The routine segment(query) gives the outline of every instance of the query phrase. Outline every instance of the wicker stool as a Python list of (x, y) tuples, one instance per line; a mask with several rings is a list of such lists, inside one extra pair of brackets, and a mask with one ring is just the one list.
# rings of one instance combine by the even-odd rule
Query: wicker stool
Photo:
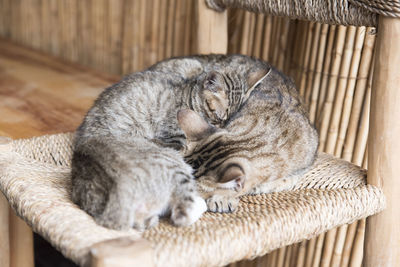
[(248, 259), (263, 255), (274, 249), (310, 238), (329, 229), (377, 213), (385, 207), (385, 199), (380, 189), (366, 184), (366, 171), (346, 161), (321, 153), (312, 167), (299, 182), (293, 191), (242, 197), (238, 210), (230, 214), (207, 213), (191, 227), (175, 227), (166, 221), (162, 221), (159, 226), (141, 233), (134, 230), (124, 232), (111, 230), (98, 226), (93, 219), (70, 201), (70, 167), (72, 134), (59, 134), (11, 141), (3, 139), (1, 146), (0, 163), (0, 187), (13, 208), (33, 229), (44, 237), (67, 257), (84, 267), (91, 263), (95, 266), (127, 266), (135, 263), (141, 266), (219, 266), (243, 259)]

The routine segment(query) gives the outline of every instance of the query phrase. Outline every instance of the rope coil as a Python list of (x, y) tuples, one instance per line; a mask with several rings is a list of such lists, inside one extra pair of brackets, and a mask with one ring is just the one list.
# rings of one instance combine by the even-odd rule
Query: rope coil
[(377, 26), (377, 14), (392, 17), (400, 17), (400, 0), (346, 0), (336, 1), (316, 0), (312, 1), (306, 0), (283, 0), (279, 1), (263, 0), (205, 0), (208, 6), (213, 9), (220, 12), (228, 8), (241, 8), (250, 11), (260, 13), (265, 13), (277, 16), (284, 16), (296, 19), (313, 21), (330, 24), (361, 26)]

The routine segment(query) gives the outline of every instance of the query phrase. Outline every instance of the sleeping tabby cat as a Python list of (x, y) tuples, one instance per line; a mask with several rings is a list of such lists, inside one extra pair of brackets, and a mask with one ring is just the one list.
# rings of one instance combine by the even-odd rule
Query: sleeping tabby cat
[(147, 70), (130, 75), (117, 84), (105, 90), (96, 101), (76, 133), (72, 165), (72, 200), (93, 216), (98, 223), (116, 229), (126, 229), (130, 227), (141, 229), (155, 225), (160, 215), (169, 214), (174, 225), (188, 225), (197, 220), (206, 209), (204, 201), (198, 194), (192, 173), (192, 166), (198, 179), (198, 188), (212, 211), (232, 211), (237, 204), (237, 197), (246, 193), (288, 189), (299, 173), (311, 164), (315, 154), (317, 141), (315, 130), (310, 125), (296, 91), (290, 81), (265, 63), (245, 56), (232, 56), (210, 55), (166, 60), (155, 65)]
[[(228, 56), (210, 55), (166, 60), (155, 65), (144, 71), (131, 74), (118, 83), (108, 88), (99, 96), (76, 132), (74, 143), (72, 163), (72, 200), (104, 226), (117, 229), (127, 229), (131, 227), (142, 229), (157, 224), (159, 215), (169, 214), (173, 223), (177, 225), (188, 225), (197, 220), (206, 209), (205, 201), (198, 196), (191, 166), (186, 163), (181, 154), (186, 141), (183, 131), (179, 128), (176, 117), (178, 110), (190, 108), (215, 125), (219, 125), (237, 111), (242, 102), (241, 96), (265, 71), (261, 62), (242, 56)], [(213, 71), (237, 73), (232, 77), (237, 84), (223, 90), (214, 87), (215, 78)]]
[[(178, 115), (179, 124), (186, 134), (187, 140), (185, 155), (185, 160), (194, 167), (199, 191), (206, 200), (210, 211), (226, 212), (233, 211), (238, 203), (238, 197), (245, 194), (267, 193), (287, 190), (293, 187), (300, 176), (314, 161), (318, 145), (318, 136), (316, 131), (311, 125), (304, 107), (301, 102), (297, 91), (292, 81), (271, 67), (266, 75), (252, 88), (248, 91), (241, 107), (231, 116), (223, 122), (222, 128), (218, 128), (210, 124), (193, 111), (189, 110), (180, 111)], [(213, 87), (223, 88), (229, 87), (228, 80), (214, 78)], [(222, 74), (214, 73), (214, 77), (230, 77), (229, 73)]]

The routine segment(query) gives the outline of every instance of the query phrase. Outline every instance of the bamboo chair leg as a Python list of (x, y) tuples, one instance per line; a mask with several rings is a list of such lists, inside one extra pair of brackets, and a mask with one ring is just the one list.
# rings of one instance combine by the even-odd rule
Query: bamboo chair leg
[(10, 215), (10, 266), (15, 267), (34, 267), (33, 239), (33, 234), (31, 229), (23, 220), (16, 216), (14, 212), (10, 210), (9, 217)]
[(399, 88), (400, 82), (400, 72), (399, 68), (400, 56), (400, 19), (381, 17), (379, 19), (375, 65), (371, 101), (370, 128), (368, 148), (369, 152), (368, 169), (368, 182), (382, 188), (387, 200), (387, 208), (382, 212), (367, 219), (364, 266), (368, 267), (379, 266), (398, 266), (400, 259), (400, 225), (397, 221), (400, 217), (400, 210), (398, 206), (400, 202), (400, 181), (397, 176), (400, 171), (399, 159), (400, 155), (400, 125), (397, 120), (400, 116), (400, 92)]
[(216, 53), (220, 53), (224, 54), (227, 52), (228, 38), (227, 15), (227, 11), (221, 12), (217, 12), (208, 8), (204, 0), (197, 0), (196, 4), (197, 16), (197, 52), (201, 54)]
[[(32, 230), (8, 208), (8, 204), (4, 197), (0, 195), (0, 266), (27, 267), (34, 267), (33, 248), (33, 237)], [(0, 138), (0, 154), (3, 149), (9, 149), (10, 139)]]
[(0, 266), (9, 267), (10, 265), (10, 255), (9, 224), (9, 208), (8, 203), (6, 199), (3, 195), (4, 194), (0, 193)]

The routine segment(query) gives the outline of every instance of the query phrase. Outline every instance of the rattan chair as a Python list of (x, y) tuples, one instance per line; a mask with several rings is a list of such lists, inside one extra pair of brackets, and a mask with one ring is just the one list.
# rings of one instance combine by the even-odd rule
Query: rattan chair
[[(382, 17), (379, 22), (379, 49), (376, 68), (370, 141), (370, 160), (368, 180), (372, 185), (367, 184), (366, 171), (352, 164), (321, 152), (314, 165), (302, 178), (292, 191), (243, 197), (236, 212), (229, 214), (207, 213), (192, 226), (181, 228), (172, 227), (167, 221), (162, 221), (159, 226), (141, 233), (134, 230), (124, 232), (111, 230), (98, 226), (90, 217), (71, 202), (69, 195), (70, 182), (69, 177), (72, 135), (68, 133), (20, 140), (0, 139), (0, 188), (17, 214), (66, 256), (81, 266), (194, 266), (218, 266), (244, 259), (256, 258), (280, 247), (311, 238), (330, 229), (376, 213), (384, 209), (386, 203), (383, 191), (387, 197), (389, 209), (374, 218), (368, 228), (368, 250), (367, 257), (369, 266), (391, 266), (389, 261), (396, 259), (388, 257), (388, 262), (380, 261), (387, 250), (393, 253), (395, 245), (389, 242), (390, 224), (398, 213), (392, 207), (395, 192), (399, 192), (393, 176), (395, 165), (393, 154), (399, 152), (396, 137), (391, 130), (396, 118), (396, 82), (400, 84), (396, 63), (400, 62), (395, 43), (400, 44), (392, 35), (400, 32), (399, 20)], [(203, 0), (198, 0), (198, 52), (203, 53), (225, 53), (227, 45), (227, 16), (223, 9), (230, 6), (241, 7), (249, 10), (289, 16), (293, 18), (310, 19), (331, 23), (375, 25), (377, 17), (361, 5), (362, 1), (340, 1), (342, 6), (326, 15), (326, 6), (303, 8), (307, 1), (280, 1), (278, 6), (274, 1), (208, 1), (208, 5), (218, 11), (209, 10)], [(394, 3), (387, 12), (394, 10), (399, 6)], [(382, 190), (382, 177), (386, 179)], [(393, 66), (388, 69), (382, 66)]]

